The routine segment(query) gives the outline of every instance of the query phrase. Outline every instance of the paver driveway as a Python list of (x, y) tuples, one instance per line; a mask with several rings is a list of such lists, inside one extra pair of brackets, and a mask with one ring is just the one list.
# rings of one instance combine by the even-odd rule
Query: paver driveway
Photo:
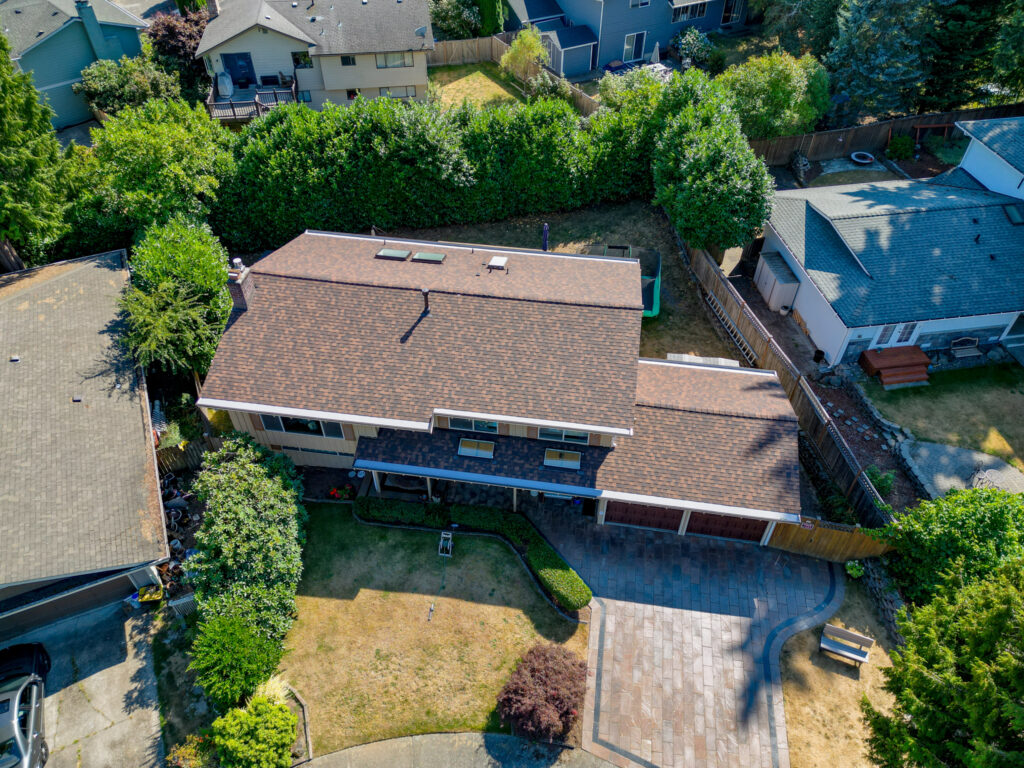
[(587, 699), (583, 727), (584, 748), (618, 765), (675, 768), (789, 766), (778, 651), (789, 636), (825, 620), (842, 604), (843, 578), (836, 568), (825, 562), (743, 543), (615, 526), (598, 526), (579, 515), (563, 511), (540, 511), (531, 515), (543, 532), (594, 590), (596, 607), (590, 634)]

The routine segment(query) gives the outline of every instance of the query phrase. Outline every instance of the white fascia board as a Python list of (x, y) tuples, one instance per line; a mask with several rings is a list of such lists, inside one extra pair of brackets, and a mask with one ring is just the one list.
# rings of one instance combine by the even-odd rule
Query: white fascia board
[(534, 426), (564, 429), (625, 436), (630, 436), (634, 433), (632, 429), (617, 428), (568, 422), (542, 420), (495, 414), (434, 408), (434, 416), (457, 417)]
[(432, 431), (430, 422), (423, 422), (383, 418), (360, 415), (292, 408), (285, 408), (275, 406), (201, 397), (197, 402), (198, 406), (203, 407), (252, 413), (352, 423), (425, 432)]
[(459, 481), (542, 492), (557, 493), (583, 497), (596, 498), (600, 492), (592, 488), (543, 482), (486, 474), (480, 474), (432, 468), (356, 459), (353, 465), (355, 469), (386, 472), (415, 476)]
[(597, 41), (593, 42), (590, 42), (568, 47), (562, 48), (560, 46), (560, 50), (564, 51), (573, 50), (579, 48), (597, 45)]
[(635, 494), (610, 491), (600, 491), (600, 498), (631, 503), (680, 509), (738, 517), (750, 518), (778, 522), (799, 523), (801, 519), (799, 514), (778, 512), (740, 507)]

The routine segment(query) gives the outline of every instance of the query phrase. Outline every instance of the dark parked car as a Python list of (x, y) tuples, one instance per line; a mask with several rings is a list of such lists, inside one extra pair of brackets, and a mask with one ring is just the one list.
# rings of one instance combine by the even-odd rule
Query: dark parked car
[(48, 760), (49, 752), (45, 739), (44, 720), (45, 680), (51, 664), (49, 655), (40, 643), (11, 646), (0, 651), (0, 768), (42, 768)]

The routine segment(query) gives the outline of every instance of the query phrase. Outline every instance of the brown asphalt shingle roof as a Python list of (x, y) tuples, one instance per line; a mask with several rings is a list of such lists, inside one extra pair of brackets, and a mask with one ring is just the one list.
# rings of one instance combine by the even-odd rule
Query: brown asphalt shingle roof
[[(447, 253), (444, 264), (397, 262), (373, 258), (386, 243), (380, 239), (304, 234), (252, 268), (256, 291), (248, 309), (232, 317), (203, 388), (204, 398), (427, 423), (435, 407), (624, 429), (631, 426), (641, 312), (639, 264), (632, 262), (559, 256), (537, 252), (507, 251), (509, 270), (489, 272), (483, 265), (497, 252), (432, 244), (406, 245), (387, 240), (386, 247)], [(430, 313), (424, 317), (422, 288), (430, 288)]]
[[(117, 337), (117, 301), (129, 277), (120, 251), (0, 276), (0, 532), (0, 586), (148, 563), (166, 555), (161, 505), (157, 490), (152, 442), (140, 382)], [(83, 397), (80, 403), (71, 402), (74, 395)]]

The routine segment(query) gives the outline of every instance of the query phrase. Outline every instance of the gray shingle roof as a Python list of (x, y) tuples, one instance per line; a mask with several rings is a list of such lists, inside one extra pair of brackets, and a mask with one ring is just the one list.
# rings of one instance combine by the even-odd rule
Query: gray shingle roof
[[(575, 26), (554, 26), (546, 30), (555, 36), (559, 48), (563, 50), (579, 46), (590, 44), (596, 44), (598, 41), (596, 36), (589, 26), (582, 25)], [(558, 24), (558, 22), (552, 22), (552, 24)], [(544, 25), (538, 25), (543, 29)]]
[[(251, 28), (258, 26), (278, 32), (308, 44), (312, 55), (326, 55), (428, 50), (434, 47), (427, 0), (322, 0), (311, 7), (308, 0), (295, 3), (291, 0), (224, 0), (218, 15), (207, 26), (196, 54), (200, 56)], [(415, 30), (426, 27), (424, 36), (417, 35)]]
[[(27, 48), (44, 39), (68, 23), (72, 23), (78, 18), (74, 0), (0, 0), (0, 30), (9, 40), (14, 58), (21, 55)], [(147, 24), (124, 9), (107, 0), (92, 0), (92, 6), (99, 22), (145, 28)]]
[(1024, 283), (1019, 277), (1024, 266), (1024, 226), (1012, 226), (1003, 207), (1020, 201), (988, 191), (910, 181), (875, 183), (777, 192), (770, 224), (848, 327), (854, 327), (1024, 310)]
[(157, 560), (166, 554), (161, 505), (157, 489), (152, 443), (140, 383), (116, 336), (117, 301), (127, 281), (121, 251), (0, 276), (0, 425), (0, 468), (0, 586), (129, 566)]
[(524, 23), (565, 15), (557, 0), (509, 0), (509, 4), (520, 23)]
[(956, 124), (972, 138), (977, 140), (990, 150), (998, 155), (1018, 171), (1024, 173), (1024, 117), (1016, 117), (971, 121), (961, 121)]

